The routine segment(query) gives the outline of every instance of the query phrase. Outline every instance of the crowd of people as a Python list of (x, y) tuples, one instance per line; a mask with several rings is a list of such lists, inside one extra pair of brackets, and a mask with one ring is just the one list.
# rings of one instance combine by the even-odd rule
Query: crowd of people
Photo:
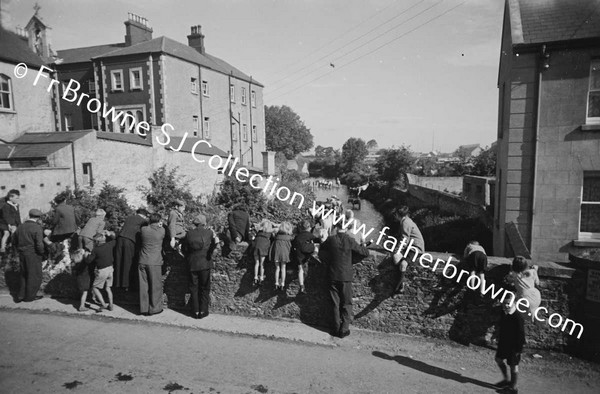
[[(101, 310), (113, 311), (113, 290), (128, 291), (133, 286), (138, 287), (140, 314), (151, 316), (163, 312), (162, 267), (166, 251), (183, 256), (189, 272), (190, 310), (192, 317), (201, 319), (209, 315), (211, 275), (213, 252), (222, 244), (217, 233), (207, 226), (207, 216), (198, 213), (193, 219), (194, 228), (187, 230), (184, 219), (185, 203), (179, 200), (174, 202), (166, 220), (160, 215), (141, 208), (126, 219), (118, 234), (105, 230), (105, 211), (101, 208), (80, 228), (77, 224), (74, 208), (67, 203), (64, 195), (56, 196), (52, 228), (44, 230), (41, 224), (42, 211), (35, 209), (29, 210), (27, 219), (22, 223), (19, 208), (20, 191), (10, 189), (0, 210), (1, 254), (11, 247), (18, 252), (20, 267), (20, 286), (16, 302), (31, 302), (43, 297), (38, 294), (42, 281), (42, 261), (52, 247), (59, 243), (69, 242), (77, 285), (81, 295), (78, 311), (88, 311), (88, 293)], [(229, 214), (226, 235), (230, 248), (241, 242), (248, 242), (253, 260), (254, 286), (263, 286), (265, 279), (265, 260), (275, 265), (275, 290), (285, 291), (287, 267), (291, 263), (298, 271), (299, 293), (305, 293), (305, 278), (311, 259), (327, 265), (329, 278), (329, 293), (332, 306), (331, 335), (342, 338), (350, 334), (349, 326), (352, 319), (353, 277), (353, 261), (369, 256), (369, 243), (359, 235), (348, 232), (341, 221), (334, 225), (328, 216), (310, 215), (295, 225), (289, 222), (275, 223), (265, 219), (253, 225), (244, 204), (237, 204)], [(516, 312), (514, 303), (505, 302), (499, 326), (498, 346), (496, 360), (505, 378), (498, 385), (515, 392), (520, 356), (525, 340), (524, 319), (522, 313)], [(409, 215), (408, 206), (397, 209), (400, 236), (412, 242), (413, 247), (404, 252), (400, 250), (391, 257), (399, 272), (394, 294), (402, 294), (404, 290), (404, 275), (410, 263), (414, 263), (425, 250), (423, 235)], [(532, 312), (541, 304), (536, 265), (531, 267), (524, 257), (515, 257), (508, 280), (515, 290), (517, 298), (527, 298)], [(479, 294), (483, 296), (487, 258), (484, 248), (475, 240), (466, 245), (463, 258), (472, 275), (480, 278)], [(333, 197), (324, 202), (326, 207), (355, 220), (353, 210), (344, 210), (340, 200)], [(505, 360), (510, 368), (510, 378)]]

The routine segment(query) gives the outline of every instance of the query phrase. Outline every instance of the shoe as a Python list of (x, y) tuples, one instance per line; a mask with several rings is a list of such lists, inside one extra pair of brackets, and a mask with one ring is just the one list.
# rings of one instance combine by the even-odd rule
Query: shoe
[(305, 294), (305, 288), (304, 286), (300, 286), (300, 288), (298, 294)]
[(261, 287), (262, 287), (264, 283), (262, 282), (264, 282), (264, 278), (260, 278), (262, 279), (259, 279), (258, 286)]
[(113, 305), (109, 304), (107, 309), (110, 311), (113, 311)]
[(340, 337), (340, 332), (335, 330), (331, 330), (328, 334), (334, 337)]
[(80, 307), (79, 309), (78, 307), (78, 312), (86, 312), (90, 311), (90, 309), (86, 307)]
[(201, 317), (200, 318), (201, 314), (199, 313), (192, 313), (192, 316), (191, 317), (195, 319), (200, 319)]
[(16, 300), (15, 298), (15, 303), (20, 303), (24, 301), (22, 298), (17, 298)]
[(518, 394), (518, 389), (514, 388), (510, 386), (508, 386), (501, 390), (501, 393), (512, 394)]
[(24, 299), (21, 301), (26, 302), (31, 302), (39, 300), (45, 297), (42, 297), (44, 296), (39, 295), (37, 296), (36, 296), (31, 299)]
[(253, 283), (254, 286), (258, 286), (259, 285), (259, 281), (258, 278), (254, 278)]
[(205, 312), (207, 313), (201, 313), (200, 312), (199, 319), (207, 318), (205, 317), (209, 316), (209, 312)]
[(341, 331), (339, 335), (340, 338), (344, 338), (350, 335), (350, 330), (345, 330), (347, 331)]
[(403, 294), (405, 290), (405, 284), (403, 283), (397, 288), (396, 288), (393, 294), (396, 295)]
[(157, 315), (163, 312), (165, 310), (160, 310), (160, 311), (153, 313), (148, 313), (148, 316), (152, 316)]

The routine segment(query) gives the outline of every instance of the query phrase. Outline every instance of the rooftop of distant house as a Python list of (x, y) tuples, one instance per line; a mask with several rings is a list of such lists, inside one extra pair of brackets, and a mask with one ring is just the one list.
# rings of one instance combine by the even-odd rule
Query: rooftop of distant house
[(600, 38), (600, 1), (596, 0), (507, 0), (508, 6), (508, 14), (510, 18), (512, 39), (513, 45), (526, 44), (543, 44), (584, 39)]

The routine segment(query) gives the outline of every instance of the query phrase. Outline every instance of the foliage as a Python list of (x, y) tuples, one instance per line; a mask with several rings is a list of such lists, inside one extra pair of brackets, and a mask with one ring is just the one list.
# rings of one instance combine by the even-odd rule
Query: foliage
[(183, 200), (186, 205), (186, 209), (184, 213), (185, 222), (189, 224), (198, 213), (203, 212), (204, 205), (200, 196), (195, 196), (191, 193), (188, 182), (185, 177), (177, 174), (177, 167), (168, 170), (165, 165), (154, 171), (148, 179), (150, 187), (143, 186), (137, 187), (146, 197), (146, 201), (151, 209), (164, 217), (168, 216), (169, 212), (172, 208), (176, 200)]
[(375, 166), (379, 179), (387, 183), (389, 188), (391, 187), (401, 180), (403, 173), (409, 172), (414, 162), (414, 159), (409, 148), (403, 146), (398, 149), (384, 149), (380, 154), (375, 165)]
[(287, 164), (288, 160), (283, 152), (276, 152), (275, 159), (275, 167), (278, 173), (280, 174), (286, 171), (287, 171)]
[(341, 168), (343, 173), (356, 172), (360, 172), (363, 168), (364, 164), (364, 160), (368, 154), (366, 143), (361, 139), (352, 137), (346, 141), (342, 147), (341, 160)]
[(291, 159), (299, 153), (307, 151), (313, 147), (313, 137), (309, 130), (299, 116), (289, 106), (265, 106), (266, 145), (268, 150), (284, 153), (287, 159)]
[(350, 172), (342, 175), (340, 178), (341, 183), (344, 184), (349, 187), (354, 187), (358, 186), (363, 185), (368, 182), (368, 177), (364, 173)]
[(111, 185), (104, 181), (102, 188), (98, 194), (97, 199), (97, 203), (98, 207), (104, 209), (106, 212), (106, 228), (112, 231), (116, 231), (121, 228), (125, 220), (125, 218), (133, 213), (133, 209), (129, 205), (124, 195), (123, 196), (124, 189)]
[(497, 157), (495, 149), (486, 147), (480, 154), (473, 159), (473, 167), (471, 175), (486, 176), (496, 176), (496, 169)]
[[(57, 194), (51, 202), (52, 209), (56, 208), (55, 198), (59, 196), (65, 196), (67, 204), (74, 207), (77, 225), (82, 228), (91, 217), (95, 216), (95, 212), (98, 208), (102, 208), (107, 212), (106, 219), (106, 230), (118, 231), (123, 222), (125, 217), (130, 214), (132, 210), (123, 194), (123, 189), (116, 187), (105, 182), (100, 192), (96, 195), (89, 189), (83, 188), (72, 190), (69, 188)], [(42, 220), (45, 228), (53, 228), (54, 210), (43, 215)]]
[(339, 157), (339, 150), (334, 150), (334, 148), (332, 147), (324, 147), (320, 145), (318, 145), (315, 149), (315, 157), (320, 158), (332, 158)]
[(367, 149), (374, 149), (378, 148), (378, 144), (376, 140), (375, 139), (371, 139), (366, 143)]
[(232, 176), (226, 176), (220, 188), (220, 190), (215, 200), (217, 204), (222, 205), (223, 209), (230, 210), (235, 205), (242, 204), (247, 208), (249, 213), (253, 213), (259, 215), (265, 213), (266, 199), (264, 194), (260, 189), (256, 189), (250, 186), (248, 182), (240, 182)]
[(308, 164), (308, 169), (311, 176), (320, 176), (328, 178), (334, 178), (338, 177), (340, 168), (340, 154), (339, 150), (334, 150), (333, 147), (323, 147), (319, 145), (315, 149), (315, 153), (316, 159), (312, 161)]

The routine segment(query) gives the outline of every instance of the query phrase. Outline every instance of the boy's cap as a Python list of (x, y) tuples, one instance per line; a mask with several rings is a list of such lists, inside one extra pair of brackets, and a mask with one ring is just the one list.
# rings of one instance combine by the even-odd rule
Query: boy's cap
[(33, 218), (37, 218), (42, 216), (44, 214), (38, 209), (31, 209), (29, 212), (29, 217)]
[(206, 225), (207, 221), (205, 216), (201, 214), (198, 214), (193, 220), (193, 224), (198, 225), (203, 224), (201, 225)]
[(96, 216), (103, 216), (107, 213), (102, 209), (98, 209), (96, 212)]
[(184, 201), (180, 199), (176, 200), (175, 201), (175, 205), (178, 206), (184, 206), (186, 205)]

